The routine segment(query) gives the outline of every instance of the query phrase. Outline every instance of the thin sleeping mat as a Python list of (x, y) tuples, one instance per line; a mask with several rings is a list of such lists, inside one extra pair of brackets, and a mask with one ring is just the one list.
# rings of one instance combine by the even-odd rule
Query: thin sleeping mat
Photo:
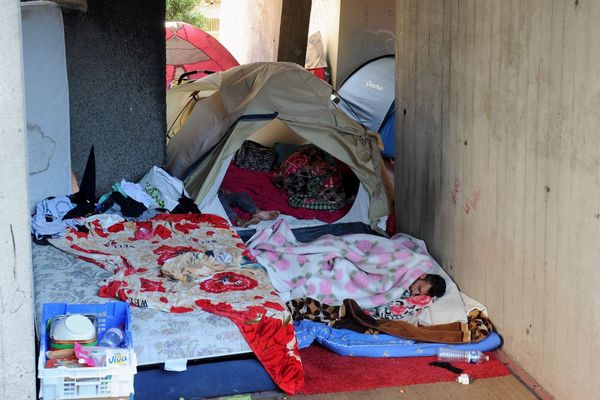
[(299, 349), (307, 348), (315, 342), (339, 355), (361, 357), (415, 357), (436, 355), (439, 348), (451, 347), (462, 350), (471, 350), (490, 351), (497, 348), (502, 344), (498, 333), (492, 332), (480, 342), (448, 345), (450, 344), (416, 342), (412, 340), (405, 339), (384, 334), (369, 334), (359, 333), (344, 329), (333, 328), (323, 323), (304, 320), (293, 323), (298, 340)]

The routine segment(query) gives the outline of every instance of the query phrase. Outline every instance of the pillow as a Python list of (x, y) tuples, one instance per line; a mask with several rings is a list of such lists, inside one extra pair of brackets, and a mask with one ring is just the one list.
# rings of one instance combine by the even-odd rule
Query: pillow
[(249, 140), (243, 142), (241, 148), (236, 153), (234, 160), (235, 165), (241, 168), (256, 171), (261, 171), (265, 172), (270, 171), (275, 160), (275, 152), (270, 148)]

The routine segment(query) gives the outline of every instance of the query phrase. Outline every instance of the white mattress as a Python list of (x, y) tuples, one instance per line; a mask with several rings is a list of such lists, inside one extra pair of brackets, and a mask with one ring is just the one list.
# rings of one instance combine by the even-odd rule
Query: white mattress
[[(228, 319), (198, 310), (188, 314), (175, 314), (140, 308), (131, 306), (134, 346), (139, 365), (162, 363), (166, 361), (183, 359), (187, 360), (218, 357), (251, 352), (250, 348), (234, 323)], [(36, 324), (38, 331), (41, 322), (42, 304), (52, 302), (95, 304), (112, 300), (97, 296), (98, 287), (93, 283), (107, 277), (111, 274), (92, 264), (80, 260), (51, 246), (39, 246), (34, 244), (32, 248), (33, 259)]]
[(36, 202), (50, 196), (61, 196), (71, 192), (70, 126), (69, 107), (69, 97), (62, 13), (60, 9), (55, 3), (44, 1), (21, 2), (24, 75), (28, 147), (29, 197), (29, 206), (33, 212)]

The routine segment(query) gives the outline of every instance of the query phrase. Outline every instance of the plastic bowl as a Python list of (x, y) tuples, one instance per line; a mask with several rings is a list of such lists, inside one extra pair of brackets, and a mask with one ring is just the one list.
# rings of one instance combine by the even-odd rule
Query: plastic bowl
[(92, 341), (96, 339), (97, 334), (95, 325), (90, 319), (83, 315), (79, 314), (73, 314), (53, 321), (50, 336), (51, 340), (60, 342), (77, 341)]

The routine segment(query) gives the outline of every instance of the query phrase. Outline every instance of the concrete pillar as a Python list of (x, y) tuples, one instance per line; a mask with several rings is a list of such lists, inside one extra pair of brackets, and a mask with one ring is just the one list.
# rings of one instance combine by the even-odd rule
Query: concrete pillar
[(227, 48), (240, 64), (264, 61), (277, 61), (282, 8), (282, 0), (222, 0), (221, 5), (219, 41)]
[(162, 0), (95, 0), (89, 2), (86, 12), (63, 11), (69, 95), (71, 154), (72, 167), (77, 177), (81, 179), (91, 146), (95, 147), (97, 179), (96, 196), (108, 192), (112, 184), (123, 179), (136, 182), (155, 165), (162, 166), (166, 157), (165, 42), (164, 21), (166, 2)]
[(25, 120), (21, 25), (20, 16), (20, 3), (16, 0), (0, 0), (0, 25), (4, 28), (0, 40), (0, 123), (0, 205), (0, 287), (0, 370), (0, 399), (35, 399), (35, 348), (33, 314), (34, 316), (30, 236), (30, 219), (28, 209), (28, 190), (26, 124)]

